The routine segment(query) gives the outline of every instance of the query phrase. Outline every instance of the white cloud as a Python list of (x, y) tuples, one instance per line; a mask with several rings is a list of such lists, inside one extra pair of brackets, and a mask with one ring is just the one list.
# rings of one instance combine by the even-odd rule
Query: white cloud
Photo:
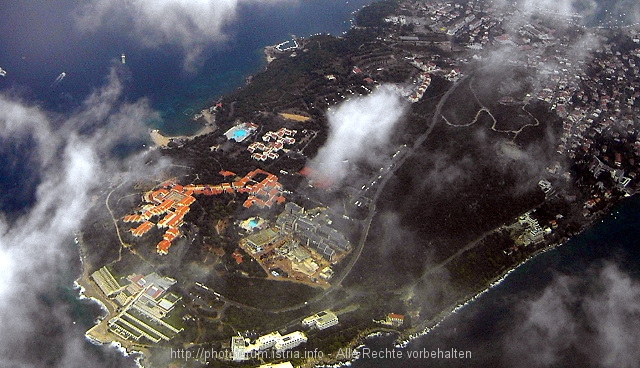
[[(640, 3), (635, 0), (522, 0), (516, 2), (515, 6), (521, 13), (516, 16), (524, 16), (519, 22), (526, 22), (526, 18), (534, 14), (555, 14), (563, 16), (571, 16), (575, 14), (579, 14), (588, 22), (595, 20), (614, 21), (624, 21), (627, 23), (636, 23), (640, 21)], [(504, 6), (511, 7), (514, 2), (510, 0), (494, 0), (495, 6)]]
[(382, 85), (369, 96), (354, 98), (343, 103), (328, 112), (329, 134), (327, 141), (320, 149), (315, 157), (307, 165), (323, 179), (327, 179), (336, 184), (342, 181), (348, 174), (354, 164), (363, 159), (369, 160), (374, 159), (387, 150), (396, 128), (407, 108), (407, 103), (391, 88)]
[[(109, 83), (89, 96), (81, 110), (65, 122), (59, 122), (37, 107), (0, 95), (0, 138), (20, 140), (32, 135), (38, 156), (32, 163), (40, 174), (35, 203), (16, 219), (0, 218), (0, 327), (0, 366), (40, 366), (45, 361), (52, 367), (95, 366), (99, 364), (83, 346), (83, 331), (78, 331), (71, 323), (71, 317), (65, 306), (55, 300), (56, 288), (78, 255), (76, 249), (70, 246), (73, 235), (87, 215), (96, 195), (106, 189), (107, 183), (117, 175), (142, 175), (150, 168), (140, 163), (141, 155), (126, 159), (118, 159), (111, 151), (115, 145), (129, 140), (133, 137), (143, 138), (146, 130), (142, 123), (154, 115), (144, 100), (131, 104), (123, 104), (119, 100), (121, 85), (113, 73)], [(134, 172), (123, 171), (130, 165), (137, 167)], [(48, 338), (55, 333), (56, 339)]]
[(588, 362), (590, 366), (607, 367), (636, 367), (640, 359), (640, 351), (636, 348), (640, 342), (640, 283), (630, 277), (613, 264), (608, 264), (596, 272), (592, 272), (585, 278), (564, 275), (555, 277), (554, 281), (546, 288), (541, 296), (521, 303), (519, 308), (522, 321), (513, 324), (513, 330), (507, 333), (504, 343), (506, 355), (505, 360), (509, 366), (538, 367), (563, 366), (570, 362), (572, 366), (582, 366), (581, 361)]
[(185, 53), (185, 68), (190, 69), (198, 64), (203, 48), (209, 44), (225, 41), (228, 37), (228, 27), (237, 18), (239, 6), (243, 3), (262, 3), (267, 4), (293, 0), (92, 0), (78, 11), (77, 23), (81, 29), (93, 31), (115, 26), (122, 27), (130, 27), (133, 34), (144, 46), (155, 47), (168, 44), (173, 44), (181, 46)]
[(570, 15), (575, 13), (575, 9), (573, 3), (575, 2), (571, 0), (530, 0), (526, 1), (523, 1), (519, 3), (520, 8), (524, 11), (529, 13), (544, 12), (548, 12), (560, 14), (565, 15)]
[(601, 291), (593, 297), (586, 300), (585, 310), (597, 333), (597, 337), (594, 348), (590, 352), (599, 364), (604, 367), (635, 367), (640, 361), (640, 353), (637, 348), (640, 343), (640, 296), (640, 283), (622, 272), (616, 267), (612, 265), (608, 265), (601, 271), (598, 285)]
[(525, 0), (514, 2), (509, 0), (498, 0), (494, 3), (499, 6), (511, 6), (515, 3), (515, 7), (526, 14), (547, 13), (551, 13), (566, 16), (575, 14), (578, 9), (584, 10), (593, 8), (596, 3), (592, 0)]

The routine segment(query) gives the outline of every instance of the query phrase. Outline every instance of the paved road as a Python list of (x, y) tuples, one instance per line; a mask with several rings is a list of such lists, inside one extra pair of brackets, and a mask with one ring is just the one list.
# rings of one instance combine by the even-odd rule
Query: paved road
[(124, 184), (124, 180), (115, 187), (109, 192), (105, 199), (105, 205), (112, 219), (120, 244), (119, 254), (118, 258), (110, 263), (111, 264), (118, 262), (122, 259), (122, 249), (128, 246), (122, 239), (118, 224), (113, 212), (109, 204), (110, 198), (112, 194)]
[[(436, 125), (440, 120), (442, 109), (447, 100), (463, 81), (470, 76), (465, 76), (456, 82), (441, 98), (437, 105), (429, 128), (422, 134), (416, 140), (411, 148), (398, 157), (396, 162), (390, 169), (385, 171), (373, 197), (367, 216), (364, 221), (364, 227), (358, 243), (353, 252), (346, 267), (337, 277), (333, 279), (332, 286), (317, 296), (302, 303), (284, 308), (274, 309), (259, 309), (260, 311), (275, 313), (283, 313), (295, 311), (320, 301), (325, 298), (328, 294), (340, 288), (343, 281), (348, 276), (360, 257), (366, 243), (373, 219), (376, 213), (376, 203), (388, 182), (393, 176), (396, 170), (400, 168), (408, 158), (412, 156), (414, 152), (420, 149), (433, 130)], [(242, 304), (223, 297), (220, 299), (236, 307), (258, 310), (257, 308)], [(443, 266), (456, 256), (476, 245), (479, 241), (478, 239), (445, 261), (439, 267)]]
[(322, 293), (306, 302), (284, 308), (272, 310), (265, 309), (264, 311), (279, 313), (289, 312), (297, 310), (321, 300), (329, 293), (338, 289), (343, 281), (350, 273), (352, 269), (359, 259), (366, 243), (373, 219), (376, 213), (376, 203), (383, 191), (387, 183), (393, 176), (396, 170), (400, 168), (409, 157), (411, 157), (416, 150), (420, 149), (440, 119), (442, 108), (448, 99), (458, 87), (468, 76), (465, 76), (456, 82), (441, 98), (436, 107), (430, 126), (414, 143), (410, 150), (406, 151), (399, 157), (394, 166), (385, 172), (380, 182), (372, 199), (372, 203), (369, 209), (368, 215), (364, 221), (364, 228), (362, 232), (358, 243), (351, 256), (347, 265), (340, 275), (333, 279), (331, 287), (327, 289)]

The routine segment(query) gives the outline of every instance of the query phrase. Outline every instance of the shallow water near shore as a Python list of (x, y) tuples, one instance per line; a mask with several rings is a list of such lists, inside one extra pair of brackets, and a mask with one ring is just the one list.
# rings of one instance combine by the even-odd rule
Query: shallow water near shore
[[(317, 33), (330, 33), (337, 36), (350, 28), (351, 13), (374, 0), (325, 1), (317, 0), (278, 3), (271, 5), (242, 3), (238, 10), (238, 19), (228, 27), (229, 40), (208, 47), (204, 50), (202, 63), (195, 73), (183, 69), (183, 51), (176, 45), (167, 45), (155, 48), (142, 48), (137, 39), (126, 30), (111, 30), (107, 32), (82, 32), (73, 26), (78, 4), (76, 0), (64, 0), (54, 3), (31, 4), (23, 2), (11, 3), (0, 15), (0, 65), (8, 74), (0, 80), (0, 90), (10, 91), (47, 109), (65, 114), (75, 110), (93, 89), (105, 84), (110, 67), (115, 67), (124, 84), (124, 99), (131, 101), (144, 97), (149, 99), (153, 108), (160, 112), (163, 121), (149, 123), (169, 135), (192, 134), (202, 127), (190, 119), (199, 109), (211, 105), (223, 94), (243, 85), (245, 77), (260, 71), (265, 64), (263, 47), (288, 40), (293, 35), (304, 37)], [(31, 19), (30, 24), (16, 24), (16, 13)], [(121, 64), (120, 55), (126, 53), (126, 64)], [(65, 75), (61, 81), (53, 83), (63, 71)]]
[[(62, 0), (56, 3), (24, 2), (10, 2), (0, 13), (0, 65), (8, 74), (0, 79), (0, 90), (63, 117), (73, 113), (92, 90), (105, 84), (110, 68), (114, 67), (123, 84), (123, 98), (126, 102), (148, 97), (152, 107), (161, 114), (163, 121), (146, 123), (168, 135), (191, 135), (203, 126), (190, 120), (193, 114), (225, 93), (243, 85), (246, 77), (260, 71), (266, 64), (263, 52), (264, 47), (285, 41), (293, 36), (306, 37), (315, 33), (330, 33), (337, 36), (349, 29), (352, 12), (374, 0), (325, 1), (321, 0), (307, 0), (293, 3), (283, 2), (272, 6), (243, 4), (239, 10), (238, 19), (229, 29), (230, 39), (225, 43), (211, 46), (205, 52), (205, 60), (197, 72), (191, 74), (182, 69), (183, 52), (174, 46), (146, 50), (125, 30), (115, 33), (108, 32), (84, 34), (72, 27), (74, 10), (79, 2), (75, 0)], [(76, 247), (71, 240), (61, 268), (66, 270), (52, 281), (48, 292), (41, 296), (52, 309), (64, 314), (63, 323), (54, 327), (61, 335), (73, 340), (78, 350), (84, 350), (103, 367), (134, 367), (135, 356), (123, 357), (118, 349), (94, 345), (83, 335), (105, 311), (93, 300), (78, 298), (79, 289), (73, 283), (81, 272)], [(15, 219), (35, 202), (33, 194), (39, 182), (39, 173), (30, 171), (27, 162), (33, 142), (2, 142), (0, 189), (6, 194), (0, 201), (0, 210)], [(55, 351), (59, 346), (43, 337), (42, 351)], [(63, 71), (65, 75), (58, 83), (53, 82)], [(126, 64), (121, 63), (120, 56), (126, 53)], [(26, 18), (31, 20), (27, 23), (19, 23)]]

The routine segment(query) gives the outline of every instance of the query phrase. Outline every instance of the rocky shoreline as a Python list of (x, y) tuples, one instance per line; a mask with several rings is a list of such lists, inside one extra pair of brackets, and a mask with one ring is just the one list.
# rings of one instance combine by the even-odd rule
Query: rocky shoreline
[[(343, 351), (352, 351), (357, 353), (357, 349), (365, 344), (367, 339), (384, 335), (392, 334), (396, 335), (394, 348), (404, 348), (411, 342), (421, 337), (426, 335), (438, 326), (453, 314), (472, 303), (484, 294), (490, 291), (501, 284), (509, 275), (520, 267), (542, 254), (555, 249), (565, 244), (575, 236), (583, 232), (604, 216), (610, 213), (612, 207), (620, 201), (611, 203), (599, 212), (593, 214), (592, 218), (583, 225), (581, 229), (570, 237), (565, 237), (558, 241), (547, 245), (537, 250), (513, 267), (496, 276), (486, 287), (479, 291), (460, 298), (454, 303), (434, 317), (421, 323), (416, 327), (403, 331), (381, 327), (379, 328), (371, 328), (364, 330), (355, 338), (340, 349)], [(321, 367), (335, 367), (348, 366), (352, 362), (358, 359), (357, 356), (352, 359), (342, 359), (332, 358), (331, 354), (323, 356), (321, 359), (315, 358), (307, 360), (302, 367), (309, 368), (320, 366)], [(633, 195), (638, 194), (635, 190)]]
[(74, 285), (78, 288), (79, 299), (88, 299), (98, 304), (105, 313), (96, 320), (96, 324), (85, 333), (85, 337), (94, 345), (111, 345), (116, 346), (122, 351), (124, 356), (140, 354), (143, 357), (148, 357), (150, 352), (142, 346), (136, 345), (126, 340), (119, 339), (108, 331), (108, 320), (118, 312), (118, 307), (109, 299), (108, 299), (91, 279), (89, 271), (92, 268), (85, 256), (86, 248), (82, 240), (81, 234), (78, 234), (76, 238), (81, 260), (82, 272), (80, 276), (74, 281)]

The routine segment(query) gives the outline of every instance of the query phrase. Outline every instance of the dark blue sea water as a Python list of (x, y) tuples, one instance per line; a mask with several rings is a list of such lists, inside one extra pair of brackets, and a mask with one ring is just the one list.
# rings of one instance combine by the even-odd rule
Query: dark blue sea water
[[(116, 29), (106, 26), (102, 32), (80, 32), (74, 25), (77, 6), (82, 3), (75, 0), (62, 0), (54, 2), (28, 1), (3, 2), (0, 14), (0, 66), (8, 72), (6, 78), (0, 78), (0, 90), (10, 90), (29, 100), (37, 101), (50, 110), (67, 113), (77, 107), (92, 89), (103, 84), (111, 66), (116, 65), (125, 82), (125, 99), (134, 100), (143, 97), (150, 98), (153, 107), (161, 112), (163, 121), (153, 123), (168, 134), (192, 133), (199, 127), (188, 119), (197, 109), (216, 100), (221, 94), (242, 85), (245, 77), (260, 70), (264, 64), (263, 47), (290, 39), (292, 34), (304, 37), (316, 33), (328, 33), (339, 35), (349, 28), (352, 12), (373, 0), (328, 1), (320, 0), (306, 0), (295, 2), (283, 2), (270, 5), (241, 2), (237, 20), (228, 27), (228, 41), (208, 46), (204, 52), (204, 64), (194, 73), (186, 72), (183, 67), (183, 52), (179, 46), (169, 45), (156, 48), (143, 48), (128, 29)], [(52, 85), (62, 71), (67, 74), (60, 83)], [(119, 65), (121, 53), (126, 53), (126, 65)]]
[[(471, 351), (471, 359), (360, 359), (353, 363), (353, 367), (363, 368), (368, 367), (514, 367), (512, 360), (506, 359), (510, 344), (519, 344), (517, 340), (509, 341), (522, 322), (523, 302), (538, 299), (562, 274), (575, 279), (580, 287), (586, 288), (594, 280), (592, 276), (608, 264), (613, 264), (620, 272), (636, 282), (640, 282), (640, 197), (634, 197), (624, 201), (615, 207), (612, 213), (586, 231), (560, 247), (541, 254), (518, 268), (501, 283), (452, 315), (429, 333), (411, 342), (406, 349), (401, 349), (405, 358), (409, 351), (448, 351), (452, 349)], [(366, 346), (374, 351), (393, 349), (393, 337), (370, 339)], [(573, 361), (569, 359), (559, 366), (586, 366), (584, 361)], [(577, 302), (584, 303), (577, 294)], [(541, 353), (530, 350), (529, 354)], [(522, 361), (527, 362), (523, 354)]]
[[(294, 4), (262, 5), (242, 4), (238, 21), (229, 29), (231, 38), (225, 43), (212, 46), (205, 50), (205, 61), (195, 74), (186, 73), (182, 67), (182, 51), (176, 46), (145, 49), (125, 30), (111, 30), (100, 33), (82, 33), (73, 27), (73, 10), (80, 2), (75, 0), (41, 1), (26, 0), (22, 1), (3, 1), (0, 10), (0, 66), (8, 71), (7, 77), (0, 78), (0, 91), (17, 95), (63, 116), (71, 113), (93, 89), (103, 84), (111, 66), (116, 65), (125, 83), (124, 99), (149, 98), (153, 107), (161, 112), (163, 120), (151, 124), (170, 134), (189, 133), (199, 128), (186, 114), (212, 102), (224, 93), (242, 85), (245, 77), (258, 71), (264, 65), (262, 47), (286, 40), (293, 34), (303, 36), (319, 32), (340, 33), (349, 27), (350, 12), (373, 0), (300, 0)], [(635, 198), (620, 205), (612, 216), (562, 247), (544, 254), (519, 268), (502, 283), (448, 319), (432, 332), (409, 345), (409, 349), (473, 349), (473, 359), (469, 361), (359, 360), (353, 364), (357, 367), (491, 366), (500, 366), (504, 333), (517, 318), (515, 305), (523, 298), (541, 293), (552, 281), (554, 273), (580, 275), (584, 270), (611, 259), (624, 271), (636, 278), (640, 278), (638, 241), (640, 237), (640, 199)], [(23, 142), (0, 141), (0, 212), (9, 217), (22, 211), (33, 202), (38, 173), (29, 170), (30, 144), (28, 140)], [(76, 260), (69, 260), (69, 273), (60, 277), (54, 292), (56, 300), (75, 322), (71, 332), (80, 338), (101, 312), (93, 302), (77, 300), (77, 293), (71, 286), (79, 268)], [(86, 347), (109, 367), (131, 366), (131, 359), (122, 360), (115, 351), (96, 348), (87, 343)], [(369, 342), (371, 347), (386, 347), (390, 342), (384, 339)], [(118, 64), (121, 53), (127, 54), (126, 66)], [(64, 71), (67, 76), (58, 84), (52, 83)]]
[[(263, 47), (290, 39), (292, 34), (304, 37), (317, 33), (338, 35), (349, 29), (353, 11), (374, 0), (331, 1), (317, 0), (285, 1), (269, 5), (262, 2), (241, 1), (237, 19), (227, 27), (228, 40), (205, 47), (202, 63), (195, 72), (186, 72), (183, 67), (184, 52), (180, 47), (168, 45), (156, 48), (144, 48), (127, 30), (105, 26), (103, 31), (91, 33), (80, 32), (74, 25), (74, 17), (78, 5), (85, 3), (77, 0), (41, 1), (26, 0), (22, 1), (3, 1), (0, 7), (0, 66), (8, 72), (5, 78), (0, 77), (0, 91), (37, 105), (63, 119), (73, 113), (93, 90), (104, 85), (111, 68), (115, 66), (124, 86), (122, 99), (130, 101), (148, 97), (153, 108), (160, 112), (161, 120), (146, 123), (169, 134), (186, 134), (201, 128), (190, 120), (192, 113), (210, 104), (223, 94), (242, 85), (246, 77), (260, 71), (265, 65)], [(43, 296), (52, 307), (69, 315), (58, 319), (69, 321), (69, 325), (56, 327), (65, 331), (66, 339), (77, 339), (103, 367), (118, 367), (133, 366), (133, 358), (122, 358), (116, 350), (93, 346), (84, 339), (84, 333), (102, 312), (94, 302), (77, 299), (77, 292), (72, 285), (80, 270), (75, 245), (70, 241), (69, 263), (65, 274), (54, 280), (49, 294)], [(29, 165), (33, 152), (33, 143), (28, 137), (23, 140), (0, 140), (0, 213), (10, 220), (27, 210), (35, 201), (35, 190), (39, 182), (39, 173), (30, 169), (39, 165)], [(42, 351), (58, 346), (43, 338)], [(126, 53), (126, 64), (119, 63), (121, 53)], [(54, 82), (63, 71), (67, 74), (60, 82)]]
[[(246, 77), (261, 70), (265, 64), (263, 47), (290, 39), (292, 34), (303, 37), (318, 33), (338, 35), (350, 28), (351, 13), (374, 0), (327, 1), (321, 0), (308, 0), (270, 5), (241, 2), (237, 20), (226, 30), (229, 36), (227, 41), (210, 45), (204, 51), (202, 65), (192, 74), (183, 69), (184, 52), (179, 46), (171, 45), (155, 48), (146, 48), (126, 29), (117, 29), (107, 26), (100, 32), (82, 32), (75, 26), (78, 6), (83, 3), (76, 0), (45, 1), (3, 1), (0, 13), (0, 65), (8, 74), (0, 79), (0, 91), (10, 94), (64, 116), (71, 114), (93, 90), (105, 84), (111, 67), (115, 66), (124, 84), (124, 100), (134, 101), (141, 98), (148, 98), (153, 108), (160, 112), (162, 119), (145, 123), (168, 134), (189, 134), (202, 127), (190, 119), (193, 113), (209, 105), (224, 93), (242, 85)], [(11, 215), (17, 214), (33, 203), (39, 175), (27, 165), (32, 154), (29, 141), (0, 142), (0, 188), (4, 194), (0, 198), (0, 212)], [(122, 53), (126, 53), (126, 64), (122, 65), (119, 58)], [(67, 75), (58, 83), (54, 82), (63, 71)]]

